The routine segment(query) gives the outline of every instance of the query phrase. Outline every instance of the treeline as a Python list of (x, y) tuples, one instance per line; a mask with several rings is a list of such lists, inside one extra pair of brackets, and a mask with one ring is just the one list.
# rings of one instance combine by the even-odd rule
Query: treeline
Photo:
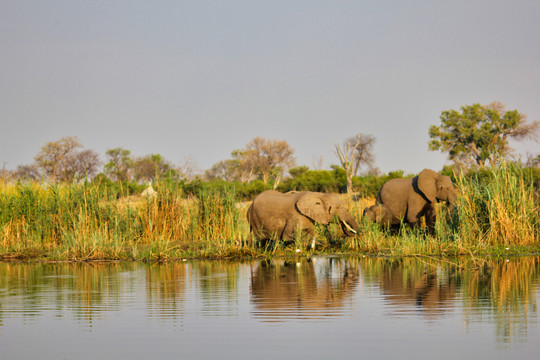
[[(158, 153), (138, 157), (132, 156), (130, 150), (117, 148), (107, 150), (105, 163), (94, 150), (85, 149), (76, 137), (65, 137), (60, 140), (46, 143), (35, 157), (33, 164), (19, 166), (14, 171), (2, 170), (0, 177), (6, 181), (35, 181), (49, 184), (66, 183), (95, 183), (118, 197), (140, 193), (149, 183), (159, 186), (176, 187), (188, 195), (218, 188), (232, 189), (239, 199), (249, 199), (266, 189), (276, 189), (281, 191), (302, 190), (342, 193), (346, 192), (351, 196), (374, 197), (384, 182), (390, 179), (408, 176), (402, 170), (381, 174), (376, 167), (373, 149), (375, 141), (373, 136), (360, 133), (346, 139), (342, 144), (334, 144), (338, 165), (333, 165), (330, 170), (312, 170), (305, 166), (297, 166), (293, 148), (286, 141), (259, 137), (253, 139), (242, 148), (232, 151), (229, 159), (222, 160), (203, 172), (198, 171), (192, 161), (188, 160), (181, 166), (174, 165)], [(461, 107), (461, 111), (451, 110), (441, 112), (441, 126), (431, 126), (429, 130), (429, 150), (446, 152), (454, 165), (443, 169), (443, 173), (449, 175), (466, 173), (481, 176), (487, 167), (495, 168), (505, 163), (514, 162), (509, 140), (537, 140), (540, 135), (540, 121), (527, 122), (525, 116), (516, 110), (507, 111), (501, 103), (495, 102), (488, 105), (475, 104)], [(537, 179), (540, 155), (529, 154), (526, 166), (531, 168), (531, 179)]]
[[(216, 178), (208, 180), (200, 177), (190, 180), (184, 178), (180, 179), (173, 177), (163, 177), (152, 185), (158, 191), (160, 187), (182, 191), (186, 197), (195, 196), (204, 192), (217, 192), (234, 193), (237, 201), (244, 201), (249, 200), (264, 190), (275, 189), (282, 192), (293, 191), (309, 191), (343, 193), (347, 193), (347, 179), (345, 170), (334, 165), (332, 170), (310, 170), (306, 165), (290, 169), (290, 176), (281, 181), (276, 188), (273, 180), (266, 183), (261, 179), (257, 179), (250, 182), (244, 182), (237, 180), (230, 181)], [(391, 179), (405, 177), (404, 172), (400, 170), (381, 175), (375, 175), (357, 176), (353, 178), (354, 196), (365, 198), (375, 197), (382, 184)], [(105, 175), (101, 173), (90, 182), (118, 198), (125, 196), (140, 194), (149, 185), (133, 181), (112, 181)]]
[[(407, 174), (402, 170), (392, 171), (384, 175), (372, 168), (361, 176), (349, 171), (345, 160), (342, 165), (332, 165), (330, 170), (313, 170), (306, 166), (297, 166), (291, 167), (294, 163), (292, 156), (293, 150), (286, 142), (256, 138), (243, 149), (233, 151), (230, 159), (219, 162), (202, 174), (196, 174), (192, 164), (187, 163), (180, 167), (174, 165), (158, 154), (152, 154), (140, 157), (133, 157), (130, 151), (122, 148), (111, 149), (106, 152), (107, 160), (103, 166), (96, 152), (83, 148), (75, 137), (67, 137), (55, 142), (47, 143), (35, 158), (35, 163), (28, 166), (19, 166), (16, 170), (11, 172), (4, 170), (0, 177), (6, 182), (42, 182), (47, 184), (62, 183), (83, 183), (95, 185), (108, 196), (119, 198), (142, 193), (151, 182), (155, 189), (161, 187), (178, 191), (186, 197), (196, 196), (202, 192), (223, 191), (234, 194), (237, 201), (247, 201), (264, 190), (275, 189), (283, 192), (292, 191), (311, 191), (341, 193), (347, 193), (356, 198), (374, 198), (383, 184), (393, 178), (411, 177), (416, 174)], [(458, 164), (451, 166), (445, 166), (441, 172), (452, 177), (459, 174), (489, 181), (490, 170), (485, 167), (472, 167), (468, 170)], [(527, 169), (527, 179), (538, 189), (540, 182), (540, 171), (537, 160), (526, 165), (518, 165)], [(371, 147), (361, 151), (351, 152), (351, 158), (366, 159), (366, 154), (371, 155)], [(347, 144), (362, 137), (347, 139)]]
[[(262, 180), (258, 179), (251, 182), (244, 182), (236, 180), (229, 181), (221, 179), (215, 179), (205, 180), (201, 178), (196, 178), (192, 180), (182, 179), (178, 180), (172, 177), (165, 177), (153, 185), (155, 189), (173, 189), (182, 193), (184, 197), (197, 196), (202, 193), (233, 193), (237, 201), (244, 201), (251, 200), (255, 196), (265, 190), (273, 189), (275, 184), (271, 181), (265, 184)], [(280, 192), (295, 191), (310, 191), (340, 193), (347, 193), (347, 178), (345, 170), (337, 166), (332, 166), (332, 170), (310, 170), (306, 165), (290, 169), (290, 176), (281, 181), (276, 188)], [(403, 170), (392, 171), (387, 174), (358, 176), (353, 176), (353, 199), (364, 198), (375, 198), (382, 185), (390, 179), (412, 177), (417, 174), (405, 174)], [(119, 199), (124, 196), (140, 194), (148, 186), (144, 183), (111, 181), (104, 174), (100, 174), (91, 182)], [(540, 168), (523, 166), (514, 162), (510, 168), (519, 170), (525, 184), (533, 187), (540, 192)], [(473, 180), (479, 184), (491, 182), (493, 172), (491, 168), (468, 170), (463, 173), (464, 177)], [(456, 184), (458, 172), (451, 166), (447, 166), (440, 172), (451, 177)]]

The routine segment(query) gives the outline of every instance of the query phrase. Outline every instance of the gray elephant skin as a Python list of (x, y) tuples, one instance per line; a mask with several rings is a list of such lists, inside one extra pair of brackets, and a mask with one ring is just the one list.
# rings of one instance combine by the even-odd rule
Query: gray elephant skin
[(425, 216), (426, 225), (429, 231), (433, 234), (436, 217), (434, 206), (436, 202), (445, 202), (449, 204), (451, 209), (454, 206), (457, 199), (457, 194), (450, 177), (442, 175), (430, 169), (423, 169), (418, 176), (407, 179), (392, 179), (385, 183), (380, 190), (377, 196), (375, 206), (380, 205), (385, 206), (382, 209), (384, 216), (380, 216), (380, 220), (383, 225), (392, 226), (398, 225), (402, 222), (413, 225), (417, 225), (422, 216)]
[(396, 224), (393, 218), (392, 213), (389, 208), (385, 205), (379, 204), (374, 205), (365, 209), (363, 213), (363, 217), (367, 217), (371, 221), (379, 224), (386, 228)]
[(338, 218), (341, 224), (343, 232), (348, 236), (354, 236), (358, 231), (358, 224), (354, 218), (347, 210), (345, 206), (336, 195), (316, 192), (297, 192), (281, 193), (273, 190), (269, 190), (257, 195), (247, 211), (247, 218), (253, 237), (257, 240), (276, 240), (293, 241), (300, 231), (305, 234), (311, 234), (316, 224), (328, 225), (334, 217)]

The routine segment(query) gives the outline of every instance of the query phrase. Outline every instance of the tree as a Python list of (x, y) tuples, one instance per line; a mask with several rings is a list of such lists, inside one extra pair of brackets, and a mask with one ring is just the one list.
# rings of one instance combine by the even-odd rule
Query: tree
[(245, 149), (240, 156), (240, 162), (244, 172), (249, 168), (249, 174), (259, 174), (266, 185), (271, 178), (274, 178), (274, 190), (277, 186), (286, 170), (295, 165), (294, 150), (286, 141), (274, 140), (270, 140), (260, 137), (256, 137), (247, 144)]
[(133, 164), (133, 160), (130, 155), (131, 153), (130, 151), (122, 148), (115, 148), (107, 150), (106, 154), (109, 158), (108, 162), (104, 167), (104, 173), (110, 177), (114, 180), (119, 181), (128, 181), (130, 178)]
[(493, 166), (500, 162), (501, 158), (507, 157), (512, 151), (509, 145), (509, 139), (519, 140), (532, 139), (536, 140), (540, 124), (537, 120), (527, 124), (525, 115), (521, 114), (516, 110), (506, 111), (503, 105), (499, 102), (494, 102), (486, 106), (475, 104), (461, 107), (461, 112), (454, 110), (443, 111), (440, 117), (442, 126), (430, 126), (429, 135), (432, 140), (429, 143), (429, 150), (433, 151), (438, 150), (448, 153), (448, 157), (456, 163), (465, 163), (465, 167), (469, 167), (472, 162), (483, 168), (488, 163)]
[(213, 165), (210, 169), (205, 171), (205, 177), (207, 180), (220, 179), (227, 181), (233, 181), (237, 180), (241, 181), (242, 178), (240, 168), (240, 161), (237, 159), (226, 159), (228, 160), (223, 160)]
[(38, 181), (41, 179), (41, 175), (38, 168), (36, 164), (32, 164), (30, 165), (18, 165), (16, 169), (12, 174), (15, 179), (20, 180)]
[(341, 147), (339, 144), (335, 144), (335, 152), (340, 162), (341, 167), (345, 170), (347, 179), (347, 192), (350, 196), (352, 192), (352, 177), (357, 175), (360, 168), (364, 164), (371, 168), (374, 163), (373, 147), (375, 143), (375, 138), (371, 135), (366, 135), (361, 133), (345, 140)]
[(157, 181), (168, 174), (176, 175), (177, 172), (175, 168), (159, 154), (151, 154), (135, 159), (133, 163), (134, 176), (137, 181)]
[(79, 181), (88, 178), (92, 178), (96, 175), (98, 168), (101, 164), (98, 154), (92, 150), (89, 149), (71, 153), (67, 155), (62, 165), (59, 175), (60, 180), (67, 182)]
[(56, 182), (57, 176), (65, 165), (66, 158), (78, 148), (82, 146), (76, 137), (64, 137), (57, 141), (46, 143), (41, 149), (39, 153), (34, 158), (38, 167), (42, 169), (44, 174), (49, 177), (51, 182)]

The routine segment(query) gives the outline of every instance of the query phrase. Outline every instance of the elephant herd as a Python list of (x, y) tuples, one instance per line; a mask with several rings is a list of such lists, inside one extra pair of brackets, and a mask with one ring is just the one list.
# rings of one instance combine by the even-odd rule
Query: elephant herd
[[(247, 219), (254, 239), (260, 241), (274, 240), (293, 241), (299, 233), (311, 235), (316, 224), (328, 225), (334, 218), (338, 219), (345, 236), (353, 236), (359, 232), (359, 226), (356, 220), (348, 211), (337, 195), (307, 191), (282, 193), (272, 190), (267, 190), (256, 196), (247, 211)], [(432, 234), (436, 218), (434, 204), (438, 202), (446, 202), (453, 208), (457, 198), (456, 191), (449, 176), (441, 175), (430, 169), (424, 169), (418, 176), (406, 179), (392, 179), (385, 183), (381, 188), (376, 198), (376, 204), (364, 210), (364, 217), (386, 228), (398, 228), (403, 222), (414, 226), (418, 224), (423, 216), (428, 230)]]

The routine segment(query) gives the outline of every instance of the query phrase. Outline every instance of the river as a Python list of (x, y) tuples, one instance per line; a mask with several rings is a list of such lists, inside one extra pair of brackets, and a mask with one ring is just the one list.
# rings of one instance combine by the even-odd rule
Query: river
[(317, 257), (309, 259), (234, 262), (201, 260), (159, 264), (129, 263), (44, 263), (34, 264), (0, 263), (0, 359), (335, 359), (537, 359), (540, 355), (540, 338), (537, 300), (540, 295), (540, 257), (435, 259), (426, 257), (410, 258), (356, 258)]

